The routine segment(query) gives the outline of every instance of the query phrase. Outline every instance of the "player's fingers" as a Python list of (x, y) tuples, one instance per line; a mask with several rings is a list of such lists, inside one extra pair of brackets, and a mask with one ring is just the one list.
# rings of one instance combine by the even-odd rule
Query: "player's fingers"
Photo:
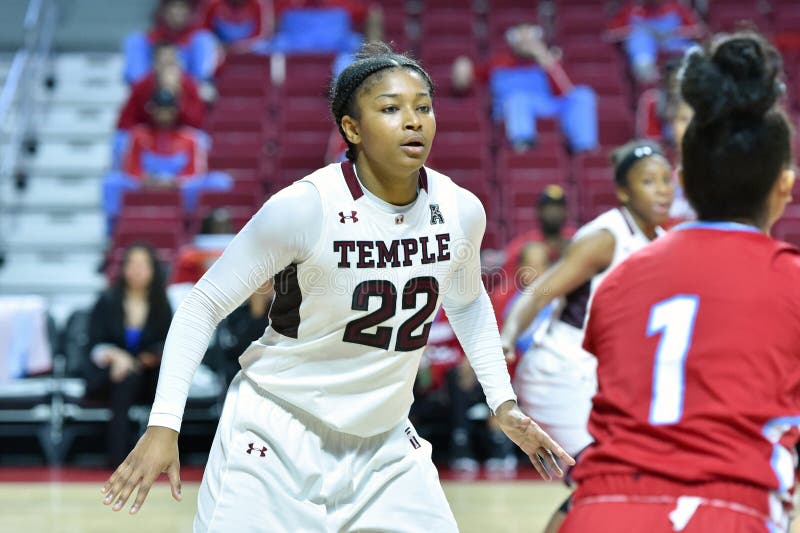
[(529, 426), (529, 430), (534, 432), (534, 439), (539, 443), (537, 447), (540, 446), (550, 452), (568, 466), (572, 466), (575, 464), (575, 460), (557, 443), (546, 433), (542, 429), (537, 426), (532, 425), (532, 421)]
[(121, 490), (128, 478), (131, 470), (127, 462), (123, 462), (117, 469), (107, 483), (108, 488), (105, 490), (106, 496), (103, 502), (106, 505), (113, 503), (115, 497)]
[(547, 449), (564, 464), (568, 466), (575, 466), (575, 459), (568, 454), (563, 448), (550, 438), (548, 437), (549, 441), (545, 447)]
[(131, 494), (139, 484), (143, 476), (136, 470), (128, 479), (117, 497), (112, 510), (117, 511), (121, 510), (124, 506)]
[(108, 493), (109, 491), (114, 485), (124, 474), (128, 470), (129, 466), (127, 459), (116, 468), (112, 474), (104, 484), (102, 488), (101, 487), (101, 492)]
[(177, 501), (181, 501), (182, 499), (181, 483), (180, 478), (180, 468), (179, 463), (177, 460), (168, 466), (166, 472), (168, 476), (171, 488), (173, 498)]
[(538, 455), (542, 458), (545, 465), (549, 471), (554, 473), (557, 477), (563, 477), (564, 473), (558, 462), (553, 455), (551, 451), (545, 448), (540, 448)]
[(551, 480), (552, 478), (542, 462), (540, 458), (537, 453), (533, 453), (528, 455), (534, 467), (542, 478), (546, 480)]
[(140, 483), (136, 498), (130, 510), (130, 514), (136, 514), (140, 510), (148, 495), (153, 483), (158, 478), (158, 473), (153, 475), (149, 475), (143, 478)]

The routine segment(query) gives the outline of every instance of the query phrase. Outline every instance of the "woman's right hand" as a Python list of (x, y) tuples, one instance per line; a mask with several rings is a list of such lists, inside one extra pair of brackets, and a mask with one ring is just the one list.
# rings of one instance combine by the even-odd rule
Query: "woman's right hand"
[(165, 427), (149, 426), (132, 451), (106, 482), (100, 492), (106, 495), (103, 501), (105, 505), (113, 505), (112, 510), (120, 511), (137, 486), (138, 492), (129, 514), (136, 514), (143, 504), (152, 485), (162, 472), (168, 475), (173, 498), (177, 501), (182, 501), (178, 447), (178, 432)]
[(109, 368), (110, 378), (113, 383), (118, 383), (123, 381), (128, 375), (137, 370), (137, 360), (128, 352), (117, 348), (111, 355), (109, 362)]

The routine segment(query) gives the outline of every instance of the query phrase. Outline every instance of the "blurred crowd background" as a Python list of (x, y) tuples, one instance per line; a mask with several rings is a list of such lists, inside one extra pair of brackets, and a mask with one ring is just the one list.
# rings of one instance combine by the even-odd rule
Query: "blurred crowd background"
[[(558, 258), (576, 227), (617, 204), (609, 152), (635, 137), (659, 140), (677, 165), (679, 139), (692, 114), (676, 90), (677, 65), (685, 50), (715, 32), (751, 26), (768, 35), (784, 54), (788, 90), (785, 105), (797, 125), (800, 114), (800, 4), (795, 0), (405, 0), (143, 0), (119, 2), (96, 0), (4, 0), (0, 9), (0, 351), (0, 466), (27, 464), (110, 465), (120, 461), (146, 423), (171, 313), (232, 237), (270, 194), (325, 164), (342, 160), (346, 148), (329, 115), (326, 89), (364, 41), (383, 40), (421, 60), (436, 84), (434, 108), (439, 128), (428, 165), (447, 174), (482, 199), (488, 220), (483, 252), (485, 278), (499, 322), (519, 290)], [(437, 462), (462, 472), (514, 472), (518, 464), (511, 445), (493, 426), (482, 393), (442, 312), (436, 318), (417, 382), (417, 401), (411, 415), (421, 435), (433, 441)], [(270, 289), (266, 286), (221, 324), (192, 387), (181, 443), (184, 463), (204, 463), (227, 384), (238, 369), (237, 357), (269, 324)], [(800, 209), (790, 207), (773, 235), (800, 244)], [(693, 215), (679, 193), (672, 210), (674, 223)], [(523, 352), (547, 318), (547, 309), (518, 347)]]

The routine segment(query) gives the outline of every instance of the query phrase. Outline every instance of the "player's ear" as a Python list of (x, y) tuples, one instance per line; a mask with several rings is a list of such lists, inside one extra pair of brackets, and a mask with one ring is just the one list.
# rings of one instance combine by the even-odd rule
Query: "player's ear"
[(677, 178), (679, 186), (683, 189), (684, 188), (684, 174), (683, 170), (682, 165), (679, 164), (677, 170)]
[(787, 201), (791, 201), (791, 196), (793, 187), (796, 179), (796, 175), (794, 169), (788, 168), (783, 170), (779, 178), (777, 185), (781, 194), (789, 199)]
[(617, 185), (616, 190), (616, 195), (621, 204), (627, 204), (630, 200), (630, 195), (626, 187)]
[(787, 168), (782, 171), (773, 187), (771, 192), (767, 200), (767, 207), (769, 215), (768, 224), (768, 230), (782, 215), (785, 208), (792, 200), (792, 191), (796, 178), (794, 169)]
[(360, 129), (358, 121), (349, 115), (344, 115), (341, 120), (341, 126), (348, 141), (352, 144), (360, 144)]

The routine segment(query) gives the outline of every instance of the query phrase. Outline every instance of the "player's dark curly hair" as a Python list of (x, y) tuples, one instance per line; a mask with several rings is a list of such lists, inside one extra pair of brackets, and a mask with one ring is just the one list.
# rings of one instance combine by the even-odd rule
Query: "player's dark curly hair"
[(767, 198), (781, 171), (792, 164), (791, 125), (777, 103), (786, 88), (781, 81), (782, 61), (778, 52), (762, 37), (753, 31), (717, 36), (704, 48), (697, 47), (686, 53), (680, 73), (681, 95), (695, 112), (682, 142), (682, 161), (686, 196), (702, 220), (763, 219)]
[(420, 64), (406, 55), (395, 53), (386, 43), (375, 41), (364, 44), (356, 56), (356, 60), (342, 71), (331, 85), (329, 98), (331, 111), (340, 133), (349, 146), (346, 155), (349, 160), (354, 161), (356, 156), (354, 147), (348, 140), (341, 126), (342, 118), (346, 115), (359, 119), (359, 108), (355, 103), (358, 94), (369, 89), (375, 83), (380, 80), (383, 74), (388, 70), (402, 68), (417, 72), (428, 85), (429, 93), (433, 97), (434, 85), (430, 77)]

